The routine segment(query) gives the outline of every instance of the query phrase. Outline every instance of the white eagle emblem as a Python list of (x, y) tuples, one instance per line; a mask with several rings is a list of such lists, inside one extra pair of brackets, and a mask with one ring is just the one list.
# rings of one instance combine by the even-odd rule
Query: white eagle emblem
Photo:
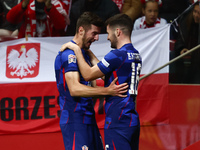
[(38, 54), (35, 48), (32, 48), (27, 51), (26, 50), (25, 45), (21, 46), (20, 52), (22, 52), (21, 56), (20, 54), (17, 50), (13, 49), (11, 51), (8, 55), (8, 60), (7, 62), (9, 66), (7, 66), (15, 71), (9, 73), (13, 76), (16, 75), (19, 77), (28, 76), (26, 75), (31, 74), (31, 76), (34, 72), (34, 70), (30, 70), (31, 68), (36, 66), (36, 62), (38, 61)]

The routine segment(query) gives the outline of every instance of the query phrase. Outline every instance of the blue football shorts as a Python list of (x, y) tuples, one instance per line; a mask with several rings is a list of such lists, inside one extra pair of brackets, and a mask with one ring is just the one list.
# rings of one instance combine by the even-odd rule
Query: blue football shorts
[(140, 130), (140, 126), (134, 126), (132, 127), (126, 127), (114, 128), (104, 129), (105, 148), (105, 150), (138, 150), (139, 146), (139, 140)]
[(101, 136), (98, 128), (96, 124), (85, 124), (73, 123), (69, 123), (67, 124), (60, 124), (60, 126), (62, 133), (65, 149), (66, 150), (103, 150), (103, 145)]

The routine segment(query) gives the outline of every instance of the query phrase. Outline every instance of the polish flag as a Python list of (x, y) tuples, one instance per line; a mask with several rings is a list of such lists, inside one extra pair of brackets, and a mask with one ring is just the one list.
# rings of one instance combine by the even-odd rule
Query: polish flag
[[(58, 92), (55, 80), (54, 64), (55, 58), (60, 49), (61, 45), (71, 40), (73, 37), (44, 37), (42, 38), (29, 38), (27, 42), (26, 39), (18, 39), (0, 43), (1, 50), (0, 53), (0, 96), (0, 113), (0, 134), (23, 133), (30, 133), (53, 132), (60, 131), (59, 122), (59, 117)], [(137, 108), (140, 118), (141, 125), (158, 124), (167, 123), (169, 114), (168, 109), (168, 103), (169, 103), (167, 95), (168, 89), (168, 76), (169, 74), (168, 67), (166, 67), (140, 81), (137, 102)], [(162, 27), (137, 30), (132, 32), (132, 41), (135, 48), (140, 52), (143, 62), (141, 76), (145, 75), (163, 65), (169, 61), (169, 31), (170, 25), (166, 25)], [(108, 42), (106, 34), (101, 34), (98, 41), (92, 44), (91, 49), (100, 60), (111, 50), (109, 40)], [(98, 127), (103, 128), (105, 115), (103, 106), (105, 102), (95, 99), (94, 101)], [(103, 86), (103, 81), (97, 80), (98, 85)]]
[[(168, 66), (143, 79), (139, 83), (139, 88), (137, 100), (137, 110), (139, 114), (140, 118), (141, 125), (151, 125), (167, 123), (169, 122), (169, 101), (168, 96), (169, 74), (169, 68)], [(170, 54), (169, 45), (169, 35), (170, 25), (168, 24), (158, 28), (152, 28), (134, 31), (132, 36), (133, 40), (133, 44), (135, 48), (139, 50), (143, 60), (142, 73), (141, 71), (142, 76), (147, 74), (155, 70), (169, 62), (169, 52)]]

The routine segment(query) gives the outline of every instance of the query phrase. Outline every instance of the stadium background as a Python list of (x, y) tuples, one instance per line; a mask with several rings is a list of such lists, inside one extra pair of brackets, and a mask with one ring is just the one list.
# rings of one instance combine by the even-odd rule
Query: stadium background
[[(67, 37), (65, 38), (29, 38), (28, 41), (22, 39), (4, 42), (0, 43), (1, 50), (0, 55), (0, 66), (1, 70), (0, 75), (0, 146), (2, 150), (18, 149), (23, 150), (41, 150), (48, 149), (53, 150), (57, 149), (62, 150), (64, 147), (61, 133), (59, 127), (59, 116), (58, 93), (56, 86), (53, 65), (55, 57), (61, 45), (73, 37)], [(200, 145), (198, 142), (200, 139), (200, 108), (200, 102), (199, 85), (185, 85), (169, 84), (168, 76), (169, 76), (168, 67), (167, 67), (140, 81), (139, 88), (139, 94), (137, 100), (137, 110), (140, 116), (141, 125), (140, 146), (140, 150), (181, 150), (196, 149)], [(132, 37), (134, 46), (140, 51), (143, 59), (143, 66), (142, 75), (146, 74), (168, 62), (170, 49), (169, 44), (169, 25), (164, 27), (152, 29), (147, 29), (144, 37), (142, 31), (134, 31)], [(13, 49), (19, 50), (24, 44), (28, 49), (32, 47), (36, 49), (39, 55), (39, 60), (35, 68), (35, 74), (28, 77), (11, 77), (9, 74), (9, 68), (7, 62), (9, 52)], [(110, 46), (105, 35), (101, 35), (99, 41), (94, 43), (91, 48), (100, 60), (110, 50)], [(99, 99), (94, 99), (94, 104), (98, 125), (103, 137), (103, 128), (105, 113), (104, 115), (103, 102)], [(103, 82), (98, 79), (97, 82), (99, 86), (103, 86)]]

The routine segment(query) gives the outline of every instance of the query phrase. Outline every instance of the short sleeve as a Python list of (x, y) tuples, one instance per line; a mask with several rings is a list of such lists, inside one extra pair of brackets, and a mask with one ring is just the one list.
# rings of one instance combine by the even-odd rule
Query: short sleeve
[(97, 64), (100, 70), (105, 74), (109, 73), (113, 71), (120, 66), (121, 62), (121, 60), (119, 56), (118, 57), (118, 53), (119, 51), (117, 50), (113, 50), (111, 51), (106, 55), (105, 56), (101, 61)]
[(65, 50), (64, 52), (62, 52), (61, 60), (63, 67), (62, 65), (63, 69), (64, 67), (65, 73), (71, 71), (79, 71), (76, 57), (73, 51), (69, 49)]

